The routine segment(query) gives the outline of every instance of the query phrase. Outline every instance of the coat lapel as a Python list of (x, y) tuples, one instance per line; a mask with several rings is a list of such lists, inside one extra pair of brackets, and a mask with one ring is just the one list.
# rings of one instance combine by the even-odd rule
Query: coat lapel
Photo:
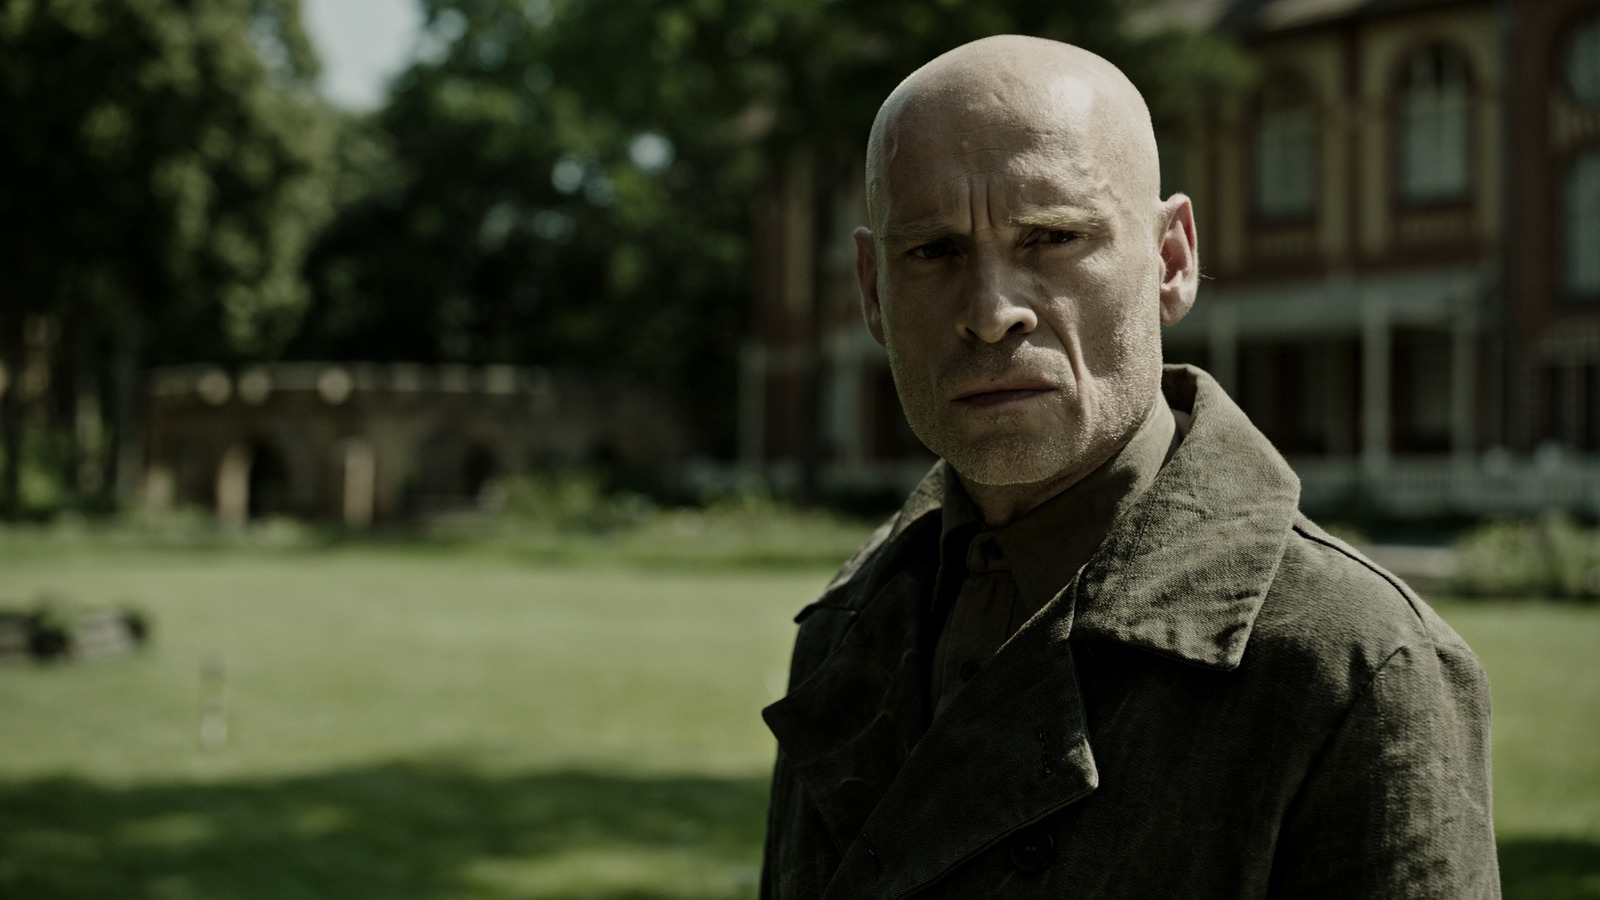
[(898, 898), (936, 879), (966, 859), (1021, 828), (1091, 793), (1099, 780), (1088, 742), (1083, 706), (1067, 636), (1071, 625), (1072, 591), (1069, 586), (988, 662), (922, 736), (849, 846), (824, 899)]
[(1282, 558), (1298, 507), (1300, 482), (1286, 462), (1210, 378), (1195, 368), (1175, 367), (1166, 371), (1163, 388), (1170, 406), (1192, 413), (1192, 429), (1149, 489), (1117, 525), (1081, 573), (1076, 630), (1078, 637), (1114, 641), (1210, 668), (1229, 670), (1240, 665), (1256, 618)]
[(849, 846), (927, 728), (929, 711), (927, 667), (921, 653), (922, 606), (931, 591), (932, 573), (910, 568), (896, 576), (859, 610), (843, 640), (812, 675), (762, 712), (782, 751), (840, 849)]
[(937, 573), (937, 560), (914, 552), (926, 539), (936, 541), (943, 463), (937, 464), (912, 493), (899, 514), (850, 560), (809, 609), (854, 617), (848, 631), (813, 672), (794, 672), (788, 695), (763, 710), (763, 716), (778, 741), (783, 757), (803, 785), (841, 854), (853, 841), (926, 729), (931, 711), (926, 660), (927, 612)]

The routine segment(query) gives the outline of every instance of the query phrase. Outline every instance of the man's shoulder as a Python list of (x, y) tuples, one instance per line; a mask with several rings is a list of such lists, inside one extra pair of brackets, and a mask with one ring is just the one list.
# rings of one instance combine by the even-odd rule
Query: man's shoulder
[(858, 610), (908, 556), (915, 557), (928, 551), (937, 553), (937, 540), (920, 540), (936, 532), (941, 492), (940, 462), (928, 472), (907, 498), (901, 509), (881, 524), (837, 571), (816, 598), (799, 612), (795, 620), (801, 621), (815, 609), (830, 608)]
[(1304, 515), (1296, 516), (1278, 569), (1259, 614), (1250, 641), (1256, 656), (1292, 661), (1319, 680), (1332, 679), (1344, 690), (1358, 691), (1398, 654), (1453, 660), (1476, 668), (1476, 659), (1463, 640), (1405, 582), (1344, 541), (1326, 532)]
[(933, 517), (934, 528), (920, 528), (916, 526), (930, 524), (926, 517), (910, 522), (903, 510), (878, 526), (853, 554), (832, 576), (818, 595), (797, 614), (796, 621), (802, 621), (817, 609), (835, 609), (859, 611), (883, 585), (905, 566), (924, 555), (937, 553), (937, 541), (918, 540), (920, 532), (933, 532), (936, 528), (937, 515)]

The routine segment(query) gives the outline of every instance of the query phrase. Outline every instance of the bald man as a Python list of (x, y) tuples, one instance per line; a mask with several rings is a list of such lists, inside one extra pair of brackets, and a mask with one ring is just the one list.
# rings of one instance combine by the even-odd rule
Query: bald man
[(865, 324), (886, 349), (907, 420), (942, 462), (800, 615), (788, 695), (763, 712), (779, 742), (761, 887), (763, 898), (1228, 898), (1479, 898), (1499, 896), (1490, 808), (1487, 681), (1463, 641), (1401, 582), (1297, 513), (1299, 483), (1279, 454), (1203, 371), (1161, 365), (1160, 326), (1178, 321), (1195, 300), (1199, 267), (1192, 205), (1182, 194), (1160, 199), (1156, 147), (1143, 99), (1117, 68), (1081, 48), (1012, 35), (977, 41), (937, 58), (907, 78), (882, 105), (868, 142), (868, 227), (855, 233)]

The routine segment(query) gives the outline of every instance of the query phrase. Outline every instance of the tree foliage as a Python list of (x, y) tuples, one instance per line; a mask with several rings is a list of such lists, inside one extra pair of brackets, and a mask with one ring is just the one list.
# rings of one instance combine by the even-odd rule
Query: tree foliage
[[(64, 325), (68, 345), (89, 361), (89, 379), (120, 381), (118, 421), (125, 449), (133, 447), (138, 405), (136, 373), (143, 363), (188, 358), (256, 356), (274, 353), (294, 332), (308, 296), (300, 273), (305, 251), (333, 211), (324, 185), (331, 173), (333, 121), (312, 90), (317, 63), (299, 21), (297, 0), (12, 0), (0, 5), (0, 128), (0, 215), (12, 225), (0, 247), (0, 271), (7, 272), (0, 307), (7, 363), (16, 368), (23, 316), (46, 312)], [(6, 400), (7, 494), (14, 507), (18, 434), (15, 390)], [(107, 372), (109, 358), (120, 360), (115, 377)]]
[[(132, 436), (138, 403), (133, 374), (145, 363), (277, 356), (541, 364), (618, 370), (673, 383), (689, 395), (721, 449), (732, 444), (736, 350), (751, 300), (751, 207), (767, 177), (797, 156), (816, 164), (820, 221), (836, 185), (857, 177), (860, 148), (877, 104), (908, 71), (940, 52), (981, 35), (1019, 31), (1069, 40), (1107, 55), (1143, 86), (1159, 118), (1172, 116), (1237, 73), (1236, 57), (1210, 38), (1126, 28), (1135, 0), (1009, 1), (955, 0), (422, 0), (427, 23), (419, 60), (396, 80), (386, 107), (369, 117), (335, 116), (313, 94), (316, 61), (299, 21), (298, 0), (12, 0), (0, 4), (0, 151), (0, 210), (15, 226), (0, 247), (0, 355), (15, 357), (22, 315), (44, 311), (63, 324), (71, 352), (92, 362), (92, 378), (120, 382), (119, 433)], [(14, 390), (1, 417), (15, 425)]]
[(162, 332), (158, 357), (186, 349), (261, 354), (291, 336), (306, 297), (299, 269), (305, 250), (332, 212), (323, 184), (330, 172), (331, 121), (310, 88), (317, 67), (293, 0), (13, 0), (0, 11), (0, 116), (8, 124), (0, 138), (0, 164), (10, 175), (0, 186), (0, 207), (11, 222), (24, 223), (0, 249), (10, 280), (7, 308), (92, 309), (105, 316), (126, 309)]
[(816, 0), (423, 0), (428, 24), (423, 58), (400, 78), (365, 141), (389, 161), (380, 178), (363, 175), (367, 194), (330, 233), (311, 262), (316, 305), (295, 352), (303, 355), (571, 364), (621, 369), (672, 380), (698, 400), (714, 431), (731, 438), (736, 347), (750, 299), (750, 207), (764, 175), (794, 153), (810, 154), (827, 179), (860, 178), (853, 169), (876, 107), (901, 77), (939, 52), (988, 33), (1023, 32), (1069, 40), (1109, 56), (1146, 89), (1159, 116), (1178, 114), (1196, 93), (1234, 79), (1238, 60), (1215, 41), (1171, 32), (1128, 33), (1126, 0), (1016, 0), (1005, 5), (971, 0), (852, 2)]

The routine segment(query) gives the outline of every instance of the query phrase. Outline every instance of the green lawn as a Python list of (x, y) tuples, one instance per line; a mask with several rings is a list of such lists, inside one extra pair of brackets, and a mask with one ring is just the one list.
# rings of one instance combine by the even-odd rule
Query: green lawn
[[(495, 555), (360, 548), (164, 550), (101, 548), (79, 552), (0, 552), (0, 606), (17, 606), (46, 591), (89, 605), (133, 604), (151, 615), (155, 643), (140, 655), (97, 662), (0, 668), (0, 898), (99, 898), (716, 898), (753, 896), (772, 744), (757, 711), (781, 691), (794, 611), (820, 587), (827, 571), (536, 566)], [(1495, 688), (1497, 818), (1509, 898), (1600, 898), (1600, 608), (1455, 603), (1441, 610), (1482, 654)], [(202, 669), (219, 659), (226, 673), (229, 742), (218, 751), (201, 748)]]
[(1547, 604), (1466, 602), (1438, 605), (1439, 611), (1479, 654), (1489, 675), (1493, 697), (1495, 815), (1505, 897), (1509, 900), (1600, 899), (1600, 607)]

